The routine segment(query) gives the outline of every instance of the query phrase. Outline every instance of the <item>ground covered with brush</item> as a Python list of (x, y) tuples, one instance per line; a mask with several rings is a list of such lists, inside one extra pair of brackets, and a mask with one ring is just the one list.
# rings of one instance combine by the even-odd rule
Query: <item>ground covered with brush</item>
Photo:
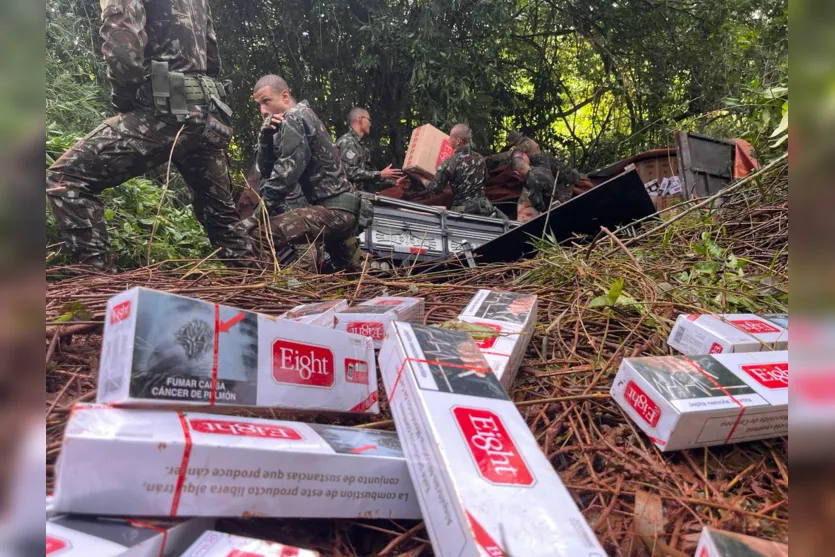
[[(788, 308), (788, 169), (783, 161), (751, 179), (731, 187), (721, 206), (686, 204), (666, 213), (665, 220), (643, 222), (637, 237), (602, 232), (594, 242), (558, 247), (542, 241), (538, 258), (506, 265), (389, 276), (306, 276), (292, 269), (257, 274), (207, 268), (196, 261), (171, 262), (115, 275), (94, 275), (72, 267), (52, 268), (47, 271), (46, 388), (48, 491), (52, 491), (54, 469), (69, 408), (76, 402), (94, 400), (104, 307), (109, 296), (134, 286), (154, 288), (269, 314), (278, 314), (299, 303), (342, 297), (358, 302), (380, 295), (424, 296), (427, 323), (436, 324), (455, 318), (479, 287), (534, 293), (539, 296), (538, 325), (511, 395), (544, 451), (610, 555), (692, 555), (703, 524), (788, 543), (788, 440), (783, 438), (665, 454), (652, 445), (610, 398), (608, 391), (622, 357), (670, 354), (664, 342), (678, 312), (786, 312)], [(428, 556), (433, 554), (422, 523), (357, 520), (221, 519), (220, 530), (314, 548), (329, 556)], [(326, 421), (392, 430), (383, 396), (383, 414), (375, 421), (359, 418)], [(314, 420), (261, 410), (240, 414)]]

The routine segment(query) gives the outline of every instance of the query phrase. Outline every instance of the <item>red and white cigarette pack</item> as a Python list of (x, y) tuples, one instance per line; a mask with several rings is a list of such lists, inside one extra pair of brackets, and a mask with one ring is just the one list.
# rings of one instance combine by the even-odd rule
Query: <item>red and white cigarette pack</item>
[(754, 352), (772, 350), (788, 350), (788, 330), (778, 324), (780, 319), (768, 319), (752, 314), (727, 314), (721, 315), (691, 314), (683, 314), (678, 316), (667, 342), (669, 346), (688, 356), (693, 355)]
[(352, 517), (416, 519), (421, 516), (398, 438), (394, 432), (186, 412), (115, 408), (92, 405), (78, 405), (72, 411), (57, 466), (53, 508), (58, 512), (126, 516), (309, 517), (342, 518)]
[(489, 557), (507, 555), (531, 557), (604, 557), (605, 553), (551, 464), (542, 452), (528, 427), (470, 336), (465, 332), (394, 322), (389, 327), (378, 358), (391, 409), (435, 554), (441, 557)]
[(377, 297), (337, 313), (335, 329), (365, 336), (373, 341), (375, 349), (379, 349), (383, 340), (388, 324), (395, 321), (410, 322), (421, 322), (424, 315), (424, 298), (408, 297)]
[(704, 527), (696, 550), (695, 557), (789, 557), (788, 545), (764, 540), (750, 536)]
[(372, 343), (363, 336), (268, 316), (190, 298), (134, 287), (110, 299), (108, 303), (98, 383), (97, 401), (101, 403), (129, 403), (133, 405), (208, 405), (272, 407), (290, 410), (378, 413), (377, 373)]
[(58, 515), (46, 520), (46, 555), (50, 557), (68, 556), (77, 557), (145, 557), (178, 556), (207, 529), (214, 527), (214, 519), (173, 520), (146, 522), (127, 519), (108, 518), (68, 515)]
[(661, 450), (668, 451), (741, 442), (788, 435), (788, 398), (789, 392), (788, 351), (774, 351), (687, 357), (679, 356), (628, 358), (623, 360), (611, 390), (612, 397)]
[(278, 543), (239, 536), (213, 531), (207, 531), (190, 547), (180, 557), (321, 557), (318, 552), (285, 545)]
[(497, 333), (494, 337), (475, 340), (494, 373), (505, 388), (510, 389), (523, 359), (536, 325), (537, 317), (537, 295), (521, 294), (488, 290), (479, 290), (459, 316), (459, 320), (493, 329)]
[(286, 319), (298, 322), (330, 328), (333, 328), (335, 313), (348, 308), (349, 304), (347, 300), (340, 299), (321, 302), (299, 305), (279, 316), (279, 319)]

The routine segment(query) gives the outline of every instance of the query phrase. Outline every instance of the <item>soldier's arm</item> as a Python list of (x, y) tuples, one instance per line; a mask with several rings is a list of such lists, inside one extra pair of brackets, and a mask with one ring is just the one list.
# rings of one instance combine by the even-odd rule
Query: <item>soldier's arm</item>
[(426, 191), (432, 194), (440, 193), (443, 189), (451, 180), (453, 176), (452, 166), (449, 160), (442, 162), (436, 172), (434, 179), (426, 183)]
[(342, 145), (338, 145), (342, 162), (349, 180), (353, 183), (375, 183), (381, 180), (381, 173), (378, 171), (368, 170), (362, 167), (360, 163), (360, 155), (354, 147), (348, 143), (343, 143)]
[(219, 77), (221, 70), (221, 63), (217, 39), (213, 23), (213, 19), (209, 5), (207, 2), (207, 34), (206, 38), (207, 58), (207, 75), (213, 77)]
[(262, 195), (268, 208), (282, 204), (287, 196), (293, 189), (307, 166), (311, 158), (311, 151), (304, 130), (303, 122), (294, 118), (285, 120), (280, 131), (275, 134), (274, 139), (275, 160), (269, 177), (262, 185)]
[(541, 212), (547, 210), (546, 203), (544, 197), (544, 190), (547, 189), (550, 196), (550, 189), (553, 184), (553, 177), (548, 173), (543, 172), (541, 175), (530, 181), (526, 186), (529, 191), (529, 200), (534, 208)]
[(143, 2), (135, 0), (102, 0), (102, 26), (100, 31), (103, 40), (102, 53), (105, 59), (112, 90), (112, 103), (119, 112), (129, 111), (134, 107), (136, 92), (145, 80), (143, 63), (144, 59), (144, 50), (147, 43), (147, 33), (145, 29), (146, 15)]

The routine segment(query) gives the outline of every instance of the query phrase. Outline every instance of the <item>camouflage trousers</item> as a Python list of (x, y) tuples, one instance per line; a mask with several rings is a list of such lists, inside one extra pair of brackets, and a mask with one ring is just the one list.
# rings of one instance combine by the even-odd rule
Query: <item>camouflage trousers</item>
[[(106, 120), (59, 158), (46, 172), (47, 195), (63, 239), (76, 261), (104, 268), (110, 266), (111, 258), (103, 205), (98, 196), (103, 190), (116, 186), (167, 162), (170, 158), (193, 193), (193, 207), (213, 246), (220, 249), (218, 255), (230, 265), (245, 265), (245, 260), (254, 257), (252, 245), (233, 202), (225, 152), (227, 145), (220, 145), (204, 137), (205, 117), (199, 112), (192, 112), (182, 124), (169, 115), (161, 115), (148, 108), (138, 108), (132, 111)], [(174, 143), (182, 125), (182, 132)]]
[(336, 269), (354, 271), (360, 269), (362, 256), (356, 236), (356, 216), (350, 212), (314, 205), (293, 210), (270, 218), (270, 223), (274, 241), (277, 246), (302, 246), (311, 253), (315, 251), (318, 258), (320, 246), (324, 246), (331, 258), (331, 262)]

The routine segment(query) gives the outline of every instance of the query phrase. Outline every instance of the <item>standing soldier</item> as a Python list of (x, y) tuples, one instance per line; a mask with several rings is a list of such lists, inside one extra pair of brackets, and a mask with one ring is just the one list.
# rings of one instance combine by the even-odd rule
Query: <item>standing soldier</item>
[(371, 156), (368, 147), (361, 141), (371, 133), (371, 120), (368, 111), (359, 107), (354, 107), (349, 114), (349, 120), (350, 130), (337, 140), (336, 145), (340, 152), (341, 159), (348, 178), (357, 189), (369, 193), (376, 193), (382, 190), (395, 185), (395, 181), (404, 175), (400, 169), (394, 169), (389, 165), (381, 171), (373, 170), (371, 166)]
[(426, 178), (418, 177), (429, 193), (434, 194), (440, 193), (447, 184), (451, 185), (453, 199), (450, 210), (473, 214), (487, 216), (502, 215), (499, 211), (495, 209), (485, 195), (484, 186), (486, 168), (484, 158), (470, 147), (471, 129), (465, 124), (456, 124), (450, 131), (450, 142), (454, 151), (453, 155), (439, 165), (434, 180), (430, 181)]
[(102, 49), (112, 87), (112, 102), (119, 115), (108, 119), (65, 153), (46, 171), (47, 194), (62, 237), (76, 260), (103, 269), (111, 267), (112, 263), (100, 192), (146, 172), (171, 159), (192, 191), (194, 211), (220, 255), (229, 264), (245, 264), (244, 260), (253, 257), (252, 246), (233, 203), (226, 159), (226, 150), (232, 135), (231, 110), (223, 101), (227, 91), (217, 79), (220, 72), (220, 60), (208, 0), (102, 0)]
[(277, 128), (272, 137), (275, 158), (270, 175), (261, 187), (263, 199), (271, 216), (277, 213), (276, 207), (299, 185), (309, 205), (287, 211), (269, 219), (276, 245), (310, 245), (322, 239), (336, 269), (358, 270), (360, 266), (361, 254), (356, 236), (362, 201), (345, 175), (338, 151), (332, 142), (327, 129), (305, 101), (295, 102), (285, 80), (276, 75), (268, 75), (261, 78), (254, 87), (254, 97), (263, 115), (270, 116)]

